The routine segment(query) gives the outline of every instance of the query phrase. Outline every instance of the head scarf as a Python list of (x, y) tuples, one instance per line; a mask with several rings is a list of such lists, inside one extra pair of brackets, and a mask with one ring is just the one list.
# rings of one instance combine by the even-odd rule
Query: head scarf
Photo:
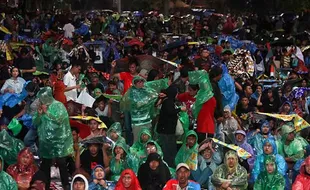
[(263, 127), (267, 126), (269, 129), (268, 133), (267, 134), (263, 134), (263, 135), (267, 135), (270, 134), (270, 126), (268, 121), (264, 121), (261, 126), (260, 128), (261, 132), (262, 133), (263, 133), (262, 130)]
[(114, 132), (119, 136), (118, 139), (122, 136), (122, 128), (120, 123), (118, 122), (114, 122), (116, 123), (113, 123), (110, 127), (107, 132), (107, 135), (110, 139), (111, 137), (111, 133)]
[[(139, 183), (138, 179), (135, 174), (131, 169), (125, 169), (121, 174), (120, 178), (117, 183), (115, 189), (116, 190), (142, 190)], [(131, 184), (129, 188), (125, 188), (123, 183), (123, 179), (126, 174), (129, 174), (131, 178)]]
[(104, 171), (104, 167), (100, 165), (98, 165), (94, 167), (92, 171), (92, 176), (91, 176), (93, 181), (93, 179), (97, 179), (95, 177), (95, 170), (98, 168), (102, 168), (104, 173), (104, 177), (103, 178), (104, 180), (106, 176), (105, 175), (106, 175)]
[[(266, 139), (265, 139), (263, 143), (263, 147), (268, 143), (270, 143), (272, 147), (273, 151), (272, 150), (272, 155), (276, 155), (277, 153), (277, 148), (275, 140), (272, 138), (268, 138)], [(264, 155), (266, 155), (265, 152)]]

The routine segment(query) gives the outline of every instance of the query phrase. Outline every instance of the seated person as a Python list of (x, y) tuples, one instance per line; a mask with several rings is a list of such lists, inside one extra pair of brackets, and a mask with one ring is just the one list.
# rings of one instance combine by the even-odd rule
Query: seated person
[(129, 169), (125, 169), (121, 174), (119, 179), (116, 185), (115, 190), (142, 190), (142, 188), (140, 186), (138, 179), (135, 174), (133, 170)]
[(108, 83), (108, 87), (106, 91), (105, 92), (106, 94), (113, 95), (117, 95), (121, 94), (121, 92), (117, 87), (117, 82), (112, 80), (111, 79)]
[(250, 135), (249, 135), (248, 139), (248, 143), (253, 147), (255, 155), (259, 155), (263, 153), (263, 148), (262, 143), (263, 143), (265, 139), (270, 138), (274, 138), (271, 134), (271, 128), (268, 121), (264, 121), (262, 124), (260, 129), (258, 129)]
[(111, 102), (108, 99), (101, 95), (102, 96), (97, 97), (95, 103), (95, 110), (98, 116), (98, 117), (102, 118), (100, 117), (111, 117), (111, 104), (110, 106)]
[(310, 156), (308, 156), (303, 163), (300, 169), (300, 173), (297, 177), (292, 187), (293, 190), (306, 190), (310, 189), (310, 182), (309, 184), (310, 178)]
[(109, 128), (107, 132), (107, 137), (114, 141), (115, 142), (119, 141), (120, 140), (126, 141), (125, 140), (122, 136), (122, 128), (120, 123), (118, 122), (116, 122), (112, 124)]
[(104, 145), (103, 145), (101, 149), (101, 144), (91, 143), (87, 145), (87, 149), (83, 151), (81, 155), (79, 149), (76, 150), (76, 156), (75, 154), (76, 159), (75, 164), (76, 170), (77, 173), (81, 173), (85, 175), (88, 179), (90, 177), (91, 173), (95, 166), (100, 165), (106, 168), (106, 173), (108, 170), (110, 159), (107, 153), (108, 146)]
[(243, 130), (237, 130), (235, 133), (235, 139), (234, 141), (236, 145), (242, 148), (246, 151), (252, 155), (252, 157), (247, 159), (246, 162), (247, 163), (243, 162), (240, 164), (248, 170), (248, 171), (253, 169), (254, 164), (255, 160), (255, 157), (253, 149), (251, 145), (247, 143), (246, 134)]
[(218, 167), (216, 169), (213, 174), (211, 178), (211, 181), (216, 188), (223, 189), (233, 189), (246, 190), (248, 185), (247, 178), (247, 172), (245, 168), (238, 164), (238, 157), (236, 152), (231, 150), (229, 150), (225, 155), (224, 163)]
[(108, 185), (105, 179), (105, 175), (104, 168), (100, 165), (96, 165), (98, 166), (95, 166), (92, 172), (92, 179), (89, 185), (89, 190), (106, 190), (108, 189)]
[(187, 189), (196, 190), (200, 190), (201, 188), (199, 184), (191, 180), (189, 180), (190, 174), (190, 168), (187, 164), (183, 163), (181, 163), (177, 165), (176, 170), (176, 179), (170, 179), (166, 184), (163, 189), (164, 190), (172, 190)]
[(142, 128), (139, 134), (139, 140), (134, 143), (130, 148), (130, 153), (136, 155), (139, 159), (144, 158), (148, 155), (145, 154), (145, 147), (147, 142), (151, 140), (152, 140), (152, 136), (150, 130), (146, 128)]
[(165, 185), (167, 181), (172, 178), (171, 177), (170, 172), (167, 166), (167, 165), (164, 164), (160, 155), (156, 153), (152, 153), (148, 155), (147, 160), (145, 163), (140, 166), (138, 173), (138, 178), (142, 189), (162, 189)]
[(191, 174), (194, 180), (195, 181), (205, 188), (212, 189), (211, 178), (211, 176), (215, 170), (219, 165), (222, 161), (221, 154), (212, 147), (212, 141), (206, 141), (199, 146), (198, 166), (198, 167), (196, 171), (191, 171)]
[(297, 135), (295, 137), (295, 128), (296, 127), (290, 126), (294, 124), (287, 123), (289, 124), (284, 124), (281, 131), (282, 135), (282, 141), (277, 144), (279, 145), (278, 149), (283, 150), (282, 155), (287, 163), (289, 169), (293, 169), (294, 164), (300, 159), (302, 159), (304, 156), (307, 145), (308, 147), (308, 142), (303, 138)]
[(228, 105), (224, 107), (223, 114), (223, 119), (224, 117), (223, 123), (223, 127), (222, 131), (225, 135), (225, 142), (229, 144), (233, 144), (234, 140), (234, 133), (238, 128), (239, 126), (237, 120), (232, 116), (231, 109), (229, 105)]
[(260, 173), (254, 185), (254, 190), (283, 190), (285, 186), (285, 180), (283, 176), (278, 172), (277, 167), (276, 161), (274, 156), (272, 155), (267, 155), (264, 162), (264, 171)]
[(114, 146), (112, 150), (112, 158), (110, 162), (110, 168), (112, 175), (111, 179), (113, 180), (111, 181), (118, 181), (119, 178), (122, 171), (129, 168), (130, 169), (131, 169), (135, 172), (139, 171), (138, 170), (139, 159), (129, 152), (126, 144), (122, 141), (117, 141)]
[(1, 93), (14, 93), (18, 94), (22, 92), (23, 88), (23, 87), (26, 82), (23, 78), (19, 77), (19, 69), (15, 67), (14, 67), (10, 69), (11, 78), (6, 80), (1, 89)]
[(1, 155), (0, 156), (0, 189), (7, 190), (14, 190), (18, 189), (17, 183), (15, 181), (11, 176), (4, 171), (3, 172), (4, 161)]
[(91, 120), (90, 119), (88, 124), (91, 130), (91, 134), (84, 139), (90, 139), (94, 137), (103, 136), (107, 135), (106, 134), (104, 129), (100, 128), (100, 124), (101, 124), (100, 122), (94, 119)]
[(19, 153), (17, 159), (17, 163), (9, 166), (7, 169), (7, 173), (12, 176), (15, 181), (17, 182), (19, 190), (20, 189), (26, 189), (30, 187), (30, 183), (34, 174), (38, 171), (38, 167), (34, 164), (33, 154), (31, 152), (29, 148), (23, 148)]
[(249, 98), (245, 96), (244, 95), (241, 99), (241, 101), (238, 105), (236, 109), (236, 113), (237, 115), (240, 119), (240, 123), (242, 123), (243, 129), (248, 129), (248, 118), (249, 118), (251, 113), (254, 112), (254, 107), (251, 106), (249, 100)]
[(175, 164), (177, 165), (180, 163), (186, 163), (190, 168), (190, 170), (196, 170), (198, 167), (198, 142), (197, 144), (198, 138), (196, 132), (192, 130), (191, 130), (186, 133), (182, 147), (179, 150), (176, 156), (175, 160)]
[(81, 175), (82, 174), (78, 174), (74, 176), (72, 180), (71, 186), (71, 190), (89, 190), (89, 187), (88, 182), (85, 176)]

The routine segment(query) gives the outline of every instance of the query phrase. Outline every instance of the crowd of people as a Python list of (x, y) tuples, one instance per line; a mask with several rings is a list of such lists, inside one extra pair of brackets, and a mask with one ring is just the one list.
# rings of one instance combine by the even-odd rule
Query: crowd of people
[(61, 181), (61, 189), (84, 190), (179, 190), (183, 189), (268, 190), (308, 190), (310, 177), (309, 114), (310, 103), (309, 82), (310, 57), (309, 12), (296, 16), (281, 15), (275, 18), (260, 19), (255, 15), (239, 16), (218, 14), (214, 12), (200, 11), (184, 16), (177, 13), (168, 19), (156, 11), (145, 14), (140, 12), (117, 13), (110, 11), (98, 11), (71, 13), (57, 13), (50, 11), (30, 13), (13, 10), (1, 14), (0, 31), (1, 40), (0, 73), (1, 86), (0, 105), (0, 190), (28, 189), (34, 190), (57, 189), (56, 182)]

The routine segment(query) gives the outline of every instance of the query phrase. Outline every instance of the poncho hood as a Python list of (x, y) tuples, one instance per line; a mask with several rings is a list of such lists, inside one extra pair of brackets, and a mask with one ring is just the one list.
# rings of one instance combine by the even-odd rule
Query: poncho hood
[(44, 104), (49, 105), (53, 103), (53, 101), (55, 101), (55, 99), (53, 97), (52, 89), (49, 87), (45, 87), (43, 88), (38, 92), (37, 96), (42, 104)]
[(126, 154), (127, 156), (129, 154), (128, 147), (126, 143), (124, 141), (118, 140), (115, 144), (113, 148), (113, 153), (112, 151), (113, 156), (116, 156), (114, 150), (115, 152), (115, 149), (117, 146), (122, 148)]
[(91, 178), (92, 180), (95, 179), (95, 170), (98, 168), (102, 168), (104, 173), (104, 177), (103, 178), (104, 180), (106, 176), (105, 175), (106, 175), (104, 171), (104, 167), (102, 165), (98, 165), (93, 168)]
[(120, 123), (118, 122), (114, 122), (116, 123), (113, 123), (110, 127), (107, 132), (107, 135), (110, 139), (111, 132), (116, 132), (116, 133), (120, 138), (122, 133), (122, 128)]
[(272, 146), (272, 150), (273, 148), (272, 154), (275, 155), (277, 154), (277, 148), (275, 140), (271, 138), (267, 138), (263, 143), (263, 147), (264, 146), (268, 143), (270, 143)]
[(308, 156), (302, 164), (300, 170), (300, 172), (301, 174), (309, 176), (310, 175), (306, 173), (305, 165), (306, 167), (306, 165), (310, 166), (310, 156)]
[(82, 178), (85, 184), (85, 190), (90, 189), (88, 188), (89, 186), (88, 181), (85, 176), (81, 175), (82, 174), (78, 174), (74, 176), (71, 183), (71, 190), (73, 190), (73, 186), (75, 179), (79, 177)]
[[(139, 142), (144, 145), (145, 144), (151, 140), (152, 139), (152, 135), (150, 130), (148, 128), (145, 128), (141, 129), (141, 130), (139, 134)], [(141, 140), (141, 138), (143, 134), (145, 134), (149, 136), (149, 140), (148, 141), (143, 143)]]

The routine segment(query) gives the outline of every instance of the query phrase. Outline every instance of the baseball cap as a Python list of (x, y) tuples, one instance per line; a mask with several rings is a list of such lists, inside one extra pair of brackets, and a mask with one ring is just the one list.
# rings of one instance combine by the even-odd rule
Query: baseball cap
[(181, 163), (177, 165), (176, 170), (177, 171), (181, 168), (183, 167), (187, 169), (188, 170), (190, 170), (189, 166), (185, 163)]

